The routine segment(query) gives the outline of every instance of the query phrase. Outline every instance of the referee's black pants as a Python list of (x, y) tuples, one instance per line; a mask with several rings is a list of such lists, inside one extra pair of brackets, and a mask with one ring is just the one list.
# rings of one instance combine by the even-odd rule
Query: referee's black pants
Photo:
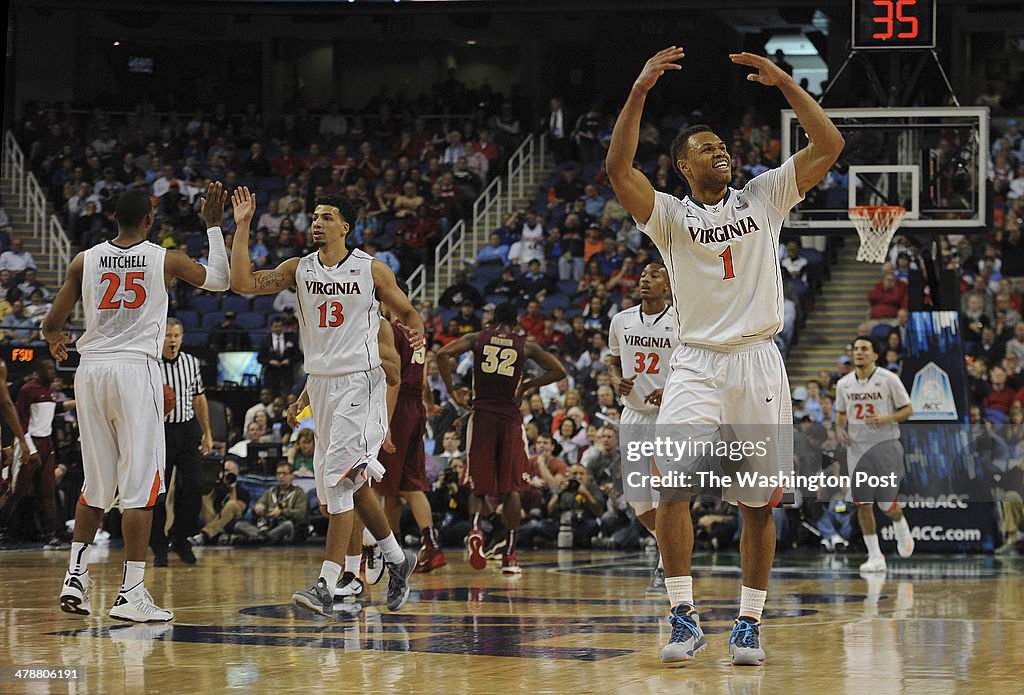
[[(202, 431), (197, 421), (193, 419), (183, 423), (165, 423), (166, 465), (165, 477), (166, 485), (170, 485), (173, 472), (177, 469), (177, 478), (173, 503), (175, 516), (170, 533), (171, 540), (184, 543), (188, 537), (199, 532), (201, 525), (199, 519), (202, 502), (203, 489), (200, 447)], [(155, 506), (150, 541), (150, 546), (156, 555), (167, 554), (168, 538), (164, 531), (166, 520), (165, 494), (161, 494)]]

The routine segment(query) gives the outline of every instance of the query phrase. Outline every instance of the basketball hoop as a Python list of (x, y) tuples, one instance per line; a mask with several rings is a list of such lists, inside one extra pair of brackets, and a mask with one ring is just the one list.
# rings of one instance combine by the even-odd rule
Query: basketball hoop
[(885, 262), (890, 243), (906, 212), (905, 208), (898, 206), (857, 206), (848, 208), (848, 215), (857, 230), (861, 243), (856, 257), (858, 261), (881, 263)]

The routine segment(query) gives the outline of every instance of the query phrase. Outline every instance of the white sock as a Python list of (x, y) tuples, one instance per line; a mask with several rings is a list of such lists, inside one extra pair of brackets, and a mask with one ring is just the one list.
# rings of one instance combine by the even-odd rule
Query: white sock
[(664, 569), (663, 558), (659, 551), (659, 561), (656, 569), (660, 569), (662, 570)]
[(353, 574), (358, 577), (360, 573), (362, 555), (346, 555), (345, 558), (344, 572)]
[(328, 589), (333, 590), (336, 586), (342, 570), (340, 565), (331, 561), (324, 560), (319, 577), (324, 579)]
[(677, 576), (673, 577), (666, 577), (665, 583), (672, 608), (681, 603), (693, 605), (692, 576)]
[(741, 597), (739, 615), (753, 617), (760, 621), (766, 599), (766, 591), (753, 589), (743, 585), (741, 592)]
[(402, 549), (393, 533), (390, 533), (387, 538), (379, 540), (379, 546), (387, 562), (392, 563), (399, 563), (404, 562), (405, 556)]
[(72, 542), (71, 547), (70, 558), (68, 570), (72, 575), (80, 575), (88, 572), (89, 554), (89, 548), (90, 544), (79, 542)]
[(365, 526), (362, 534), (363, 544), (365, 546), (374, 546), (378, 544), (378, 541)]
[(125, 561), (124, 566), (124, 573), (121, 591), (126, 592), (143, 583), (146, 562)]
[(904, 539), (910, 536), (910, 528), (905, 516), (898, 521), (893, 522), (893, 529), (898, 539)]
[(867, 547), (869, 559), (876, 558), (880, 558), (884, 557), (880, 550), (877, 534), (872, 534), (868, 535), (864, 535), (864, 541)]

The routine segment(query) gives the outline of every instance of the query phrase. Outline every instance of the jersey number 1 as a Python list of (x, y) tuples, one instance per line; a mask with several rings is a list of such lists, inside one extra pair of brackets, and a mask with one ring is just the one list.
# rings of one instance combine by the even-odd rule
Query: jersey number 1
[(735, 278), (731, 249), (730, 245), (719, 257), (723, 259), (724, 269), (724, 273), (723, 280), (726, 280)]
[(145, 276), (144, 272), (127, 272), (124, 279), (124, 293), (133, 293), (133, 298), (130, 302), (123, 298), (118, 300), (114, 299), (121, 285), (121, 277), (115, 273), (104, 273), (99, 280), (108, 284), (97, 309), (117, 309), (121, 308), (134, 309), (143, 305), (146, 299), (146, 289), (141, 283)]

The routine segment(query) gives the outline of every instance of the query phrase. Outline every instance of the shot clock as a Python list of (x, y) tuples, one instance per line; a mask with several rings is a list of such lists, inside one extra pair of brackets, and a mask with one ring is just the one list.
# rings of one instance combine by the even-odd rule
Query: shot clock
[(852, 0), (853, 50), (878, 49), (932, 49), (936, 43), (936, 10), (937, 0)]

